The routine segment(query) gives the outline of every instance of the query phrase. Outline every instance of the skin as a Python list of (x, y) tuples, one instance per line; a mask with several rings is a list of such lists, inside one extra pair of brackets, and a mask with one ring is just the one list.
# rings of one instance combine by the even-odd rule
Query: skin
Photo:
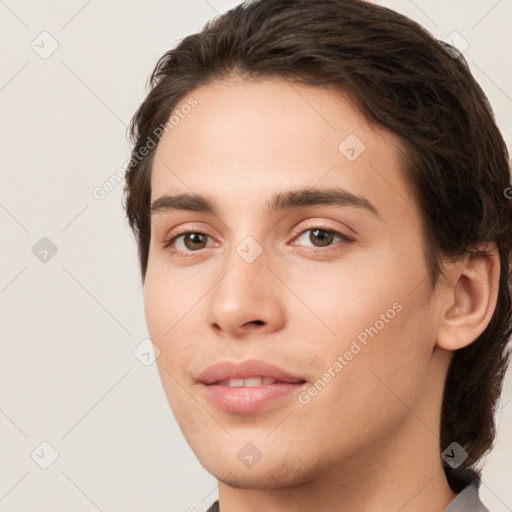
[[(341, 92), (271, 78), (246, 80), (235, 76), (192, 91), (198, 105), (161, 139), (154, 157), (151, 181), (153, 201), (166, 194), (193, 193), (208, 195), (219, 214), (188, 211), (161, 211), (152, 215), (150, 251), (143, 295), (150, 338), (161, 351), (156, 363), (170, 406), (190, 446), (206, 470), (218, 478), (221, 512), (248, 511), (442, 511), (455, 496), (445, 478), (440, 459), (439, 430), (442, 390), (452, 351), (472, 342), (487, 325), (495, 305), (499, 264), (496, 254), (489, 258), (465, 258), (445, 264), (445, 277), (434, 292), (430, 287), (423, 255), (420, 217), (412, 195), (402, 176), (399, 139), (381, 127), (369, 124)], [(397, 302), (402, 308), (354, 358), (307, 404), (300, 403), (295, 394), (273, 402), (262, 411), (246, 414), (225, 413), (206, 400), (196, 379), (213, 361), (259, 359), (270, 362), (306, 379), (308, 388), (324, 374), (365, 328), (372, 326)], [(337, 186), (364, 197), (378, 209), (378, 216), (358, 206), (315, 205), (269, 214), (265, 207), (272, 194), (295, 188)], [(355, 134), (367, 147), (355, 161), (349, 161), (337, 146), (350, 134)], [(250, 235), (264, 251), (249, 264), (235, 250)], [(250, 468), (241, 463), (236, 453), (249, 441), (262, 453), (261, 459)], [(172, 247), (163, 247), (168, 236), (185, 232), (209, 235), (199, 249), (181, 236)], [(310, 231), (317, 227), (340, 232), (351, 241), (337, 238), (327, 247)]]

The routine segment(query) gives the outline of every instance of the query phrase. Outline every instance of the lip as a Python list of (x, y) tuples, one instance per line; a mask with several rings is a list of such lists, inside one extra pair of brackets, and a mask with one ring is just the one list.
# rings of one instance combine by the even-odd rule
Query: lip
[(227, 361), (221, 361), (210, 366), (197, 378), (198, 381), (207, 385), (213, 384), (224, 380), (257, 377), (269, 377), (281, 382), (295, 383), (306, 380), (301, 377), (290, 373), (275, 365), (259, 360), (252, 359), (239, 362)]
[[(293, 374), (275, 365), (258, 360), (252, 359), (240, 362), (222, 361), (209, 366), (197, 379), (205, 396), (214, 406), (226, 412), (244, 414), (259, 411), (281, 400), (281, 402), (302, 388), (306, 382), (304, 378)], [(231, 379), (245, 379), (253, 377), (268, 377), (274, 379), (275, 383), (251, 387), (230, 387), (219, 383)]]

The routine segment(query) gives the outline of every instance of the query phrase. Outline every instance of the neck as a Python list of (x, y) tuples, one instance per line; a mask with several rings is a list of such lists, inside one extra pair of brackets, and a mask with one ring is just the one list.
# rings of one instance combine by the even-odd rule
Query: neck
[(439, 455), (439, 440), (429, 432), (419, 444), (417, 436), (414, 440), (407, 438), (382, 440), (382, 444), (386, 444), (387, 450), (369, 450), (364, 456), (358, 455), (357, 460), (353, 459), (335, 467), (326, 467), (307, 482), (281, 489), (277, 481), (274, 489), (243, 489), (235, 488), (221, 482), (219, 486), (219, 500), (222, 512), (303, 512), (307, 510), (318, 512), (336, 511), (343, 512), (388, 512), (393, 509), (402, 512), (442, 512), (456, 495), (451, 489), (446, 478)]

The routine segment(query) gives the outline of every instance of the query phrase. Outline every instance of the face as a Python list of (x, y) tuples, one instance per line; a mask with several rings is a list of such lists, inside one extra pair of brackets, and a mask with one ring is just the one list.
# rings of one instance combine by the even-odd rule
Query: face
[[(397, 139), (383, 129), (370, 125), (341, 93), (323, 88), (292, 84), (280, 79), (246, 80), (236, 78), (214, 83), (190, 93), (197, 103), (161, 138), (154, 157), (151, 182), (153, 206), (149, 258), (144, 288), (145, 309), (149, 335), (160, 351), (156, 364), (173, 413), (196, 456), (210, 473), (236, 487), (266, 488), (303, 483), (377, 452), (410, 427), (411, 410), (421, 410), (430, 400), (428, 382), (435, 339), (435, 308), (429, 290), (418, 215), (411, 192), (402, 178)], [(184, 198), (183, 193), (204, 198), (200, 201)]]

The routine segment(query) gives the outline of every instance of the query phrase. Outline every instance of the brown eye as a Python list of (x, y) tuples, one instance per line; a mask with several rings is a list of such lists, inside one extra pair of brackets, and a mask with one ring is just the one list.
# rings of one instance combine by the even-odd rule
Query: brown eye
[(300, 242), (299, 245), (316, 248), (327, 247), (333, 245), (333, 242), (340, 242), (349, 241), (350, 239), (337, 231), (320, 227), (313, 228), (302, 230), (296, 240)]
[(311, 229), (309, 239), (313, 244), (317, 239), (320, 243), (316, 246), (326, 246), (332, 243), (335, 234), (331, 231), (320, 229)]
[(183, 235), (184, 237), (184, 244), (186, 248), (191, 250), (204, 248), (206, 245), (207, 235), (200, 233), (187, 233)]
[(164, 242), (164, 248), (172, 247), (177, 252), (193, 252), (207, 247), (207, 243), (209, 236), (203, 233), (197, 232), (186, 232), (173, 236)]

